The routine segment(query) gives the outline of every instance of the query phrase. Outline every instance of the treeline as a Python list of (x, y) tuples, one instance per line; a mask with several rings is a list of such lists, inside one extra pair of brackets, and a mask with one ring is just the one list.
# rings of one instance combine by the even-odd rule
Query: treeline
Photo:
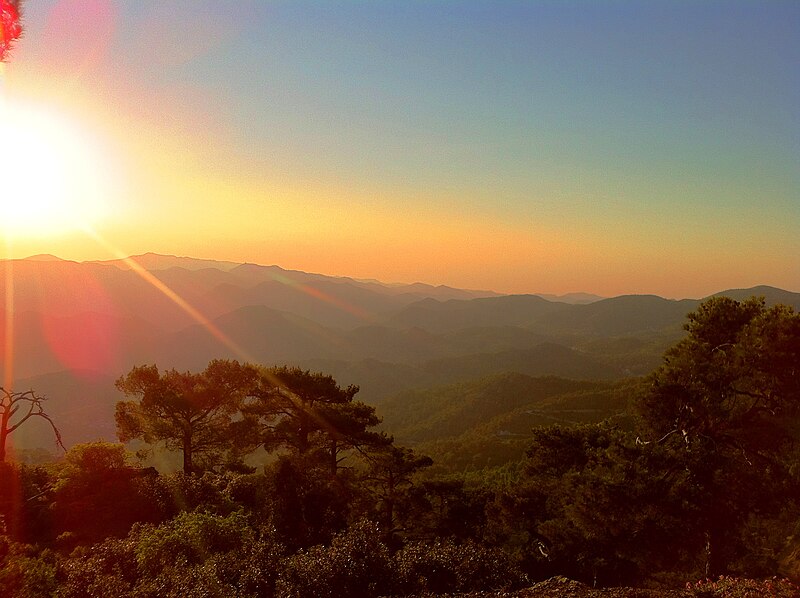
[[(154, 366), (135, 368), (117, 382), (128, 399), (117, 404), (116, 419), (120, 440), (163, 446), (183, 454), (183, 472), (166, 474), (137, 466), (121, 444), (95, 443), (73, 446), (62, 461), (44, 466), (4, 465), (0, 471), (4, 529), (0, 537), (0, 596), (388, 596), (513, 588), (558, 574), (599, 586), (683, 587), (686, 582), (725, 575), (758, 578), (800, 573), (800, 505), (800, 316), (784, 306), (767, 308), (762, 301), (713, 298), (689, 315), (686, 337), (666, 354), (663, 365), (641, 384), (625, 426), (609, 422), (536, 428), (524, 461), (470, 475), (424, 475), (432, 462), (381, 431), (375, 409), (356, 400), (357, 387), (340, 388), (332, 377), (289, 367), (271, 368), (215, 360), (202, 373), (161, 372)], [(692, 585), (698, 595), (728, 595), (737, 582)], [(773, 595), (798, 596), (798, 588), (785, 581), (768, 582)], [(272, 455), (269, 464), (255, 471), (246, 460), (257, 449)]]

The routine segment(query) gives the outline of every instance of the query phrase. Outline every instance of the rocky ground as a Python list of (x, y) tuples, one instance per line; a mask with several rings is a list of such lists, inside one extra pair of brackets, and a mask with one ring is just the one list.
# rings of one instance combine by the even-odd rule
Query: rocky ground
[[(534, 584), (528, 588), (520, 590), (507, 592), (500, 591), (494, 592), (484, 592), (441, 596), (440, 594), (435, 598), (684, 598), (695, 597), (696, 594), (683, 590), (653, 590), (630, 588), (610, 588), (594, 589), (582, 583), (561, 577), (556, 577)], [(415, 598), (433, 598), (433, 596), (419, 596)]]
[(527, 589), (505, 592), (483, 592), (463, 594), (418, 596), (414, 598), (769, 598), (800, 598), (800, 587), (785, 580), (734, 580), (730, 578), (720, 578), (716, 581), (710, 580), (696, 583), (692, 589), (667, 590), (658, 590), (621, 587), (594, 589), (582, 583), (562, 577), (556, 577), (534, 584)]
[[(658, 597), (673, 598), (684, 598), (693, 595), (683, 590), (651, 590), (631, 588), (612, 588), (594, 589), (582, 583), (564, 578), (552, 578), (535, 584), (529, 588), (508, 594), (496, 594), (497, 598), (548, 598), (552, 597), (567, 598), (654, 598)], [(493, 596), (489, 594), (486, 598)]]

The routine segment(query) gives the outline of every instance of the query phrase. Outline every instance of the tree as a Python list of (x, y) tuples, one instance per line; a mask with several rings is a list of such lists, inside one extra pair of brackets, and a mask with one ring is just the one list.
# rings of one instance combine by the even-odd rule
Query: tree
[(265, 467), (266, 495), (265, 508), (263, 512), (265, 524), (276, 531), (279, 539), (291, 550), (329, 543), (334, 535), (345, 528), (356, 503), (353, 488), (347, 476), (333, 474), (326, 463), (312, 455), (289, 453), (280, 456), (277, 461)]
[(79, 547), (59, 563), (58, 595), (67, 598), (83, 598), (87, 596), (178, 596), (185, 598), (215, 596), (272, 597), (283, 551), (268, 533), (259, 533), (250, 526), (247, 516), (241, 510), (224, 516), (201, 511), (183, 513), (159, 525), (144, 524), (134, 527), (125, 539), (109, 538), (90, 547)]
[(6, 444), (9, 436), (28, 420), (34, 417), (39, 417), (47, 421), (55, 434), (56, 444), (65, 450), (60, 433), (52, 419), (45, 411), (43, 405), (47, 398), (32, 391), (16, 392), (0, 387), (0, 463), (5, 462), (6, 456)]
[(413, 485), (412, 477), (418, 470), (431, 466), (433, 462), (430, 457), (423, 455), (416, 455), (412, 449), (392, 445), (387, 447), (380, 447), (370, 453), (368, 459), (368, 469), (364, 475), (364, 479), (375, 499), (378, 516), (387, 538), (403, 529), (400, 519), (403, 511), (408, 511)]
[(59, 464), (52, 494), (54, 501), (51, 507), (57, 532), (67, 532), (61, 541), (88, 543), (99, 541), (109, 536), (124, 536), (136, 521), (156, 521), (160, 515), (146, 484), (147, 471), (128, 465), (129, 455), (122, 444), (97, 441), (73, 446), (67, 452), (63, 462)]
[(595, 585), (628, 585), (638, 583), (665, 569), (674, 570), (682, 565), (687, 541), (682, 522), (693, 514), (684, 505), (688, 498), (680, 478), (668, 479), (664, 476), (664, 453), (660, 445), (649, 446), (636, 442), (635, 435), (619, 428), (610, 421), (569, 427), (557, 425), (534, 429), (523, 479), (510, 493), (514, 501), (504, 504), (512, 516), (506, 533), (515, 534), (524, 529), (527, 548), (524, 553), (532, 570), (544, 576), (560, 574)]
[(427, 539), (455, 538), (460, 540), (475, 539), (481, 536), (486, 523), (486, 514), (487, 504), (494, 494), (483, 479), (478, 485), (466, 486), (464, 478), (440, 477), (424, 481), (418, 486), (425, 500), (423, 504), (425, 511), (417, 515), (415, 526), (418, 534)]
[(663, 474), (674, 479), (683, 478), (697, 513), (695, 528), (704, 540), (704, 574), (714, 576), (727, 570), (731, 562), (743, 553), (742, 532), (749, 518), (757, 514), (762, 517), (779, 512), (800, 490), (795, 469), (800, 405), (800, 314), (785, 306), (766, 307), (763, 299), (754, 298), (741, 302), (723, 297), (715, 297), (701, 304), (685, 326), (688, 336), (667, 352), (664, 363), (650, 378), (649, 390), (640, 398), (639, 409), (646, 428), (645, 441), (671, 449), (671, 467)]
[(116, 382), (117, 388), (129, 397), (137, 397), (139, 401), (121, 401), (117, 403), (115, 416), (118, 436), (123, 443), (139, 438), (150, 444), (163, 441), (167, 449), (183, 451), (183, 472), (188, 473), (195, 471), (199, 457), (206, 459), (208, 465), (216, 463), (225, 452), (233, 448), (233, 422), (245, 398), (249, 396), (258, 377), (255, 367), (235, 361), (214, 360), (201, 373), (179, 372), (173, 369), (161, 373), (155, 365), (136, 367)]
[(352, 385), (342, 389), (330, 375), (285, 366), (263, 370), (257, 400), (244, 408), (250, 421), (260, 429), (260, 441), (267, 451), (283, 448), (303, 457), (315, 456), (326, 463), (331, 473), (336, 474), (347, 452), (352, 450), (363, 451), (365, 447), (386, 446), (392, 442), (385, 434), (370, 430), (381, 422), (374, 408), (354, 399), (359, 389)]

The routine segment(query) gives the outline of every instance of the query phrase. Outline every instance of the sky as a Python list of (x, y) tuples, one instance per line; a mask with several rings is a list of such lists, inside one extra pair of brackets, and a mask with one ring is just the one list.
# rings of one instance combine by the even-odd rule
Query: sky
[[(424, 282), (513, 293), (653, 293), (668, 297), (701, 297), (720, 290), (766, 284), (800, 292), (800, 6), (797, 2), (715, 1), (384, 1), (272, 2), (264, 0), (28, 0), (24, 7), (24, 33), (0, 76), (2, 101), (22, 115), (13, 122), (38, 129), (42, 144), (25, 152), (0, 141), (12, 182), (1, 199), (13, 211), (35, 210), (36, 200), (17, 197), (73, 186), (60, 206), (44, 201), (39, 214), (4, 228), (6, 257), (48, 253), (79, 261), (153, 252), (244, 262), (393, 282)], [(67, 213), (79, 210), (88, 225), (66, 227)], [(69, 184), (61, 182), (68, 163)]]

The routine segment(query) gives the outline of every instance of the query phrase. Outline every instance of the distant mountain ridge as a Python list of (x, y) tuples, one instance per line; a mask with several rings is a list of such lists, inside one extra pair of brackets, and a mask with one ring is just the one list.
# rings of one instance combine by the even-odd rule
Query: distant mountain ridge
[[(361, 399), (378, 405), (401, 393), (510, 373), (537, 377), (551, 375), (574, 380), (612, 380), (646, 374), (660, 363), (664, 350), (683, 336), (684, 317), (698, 306), (699, 299), (672, 300), (650, 295), (630, 295), (603, 299), (589, 294), (572, 294), (557, 301), (537, 295), (505, 295), (421, 284), (391, 284), (288, 270), (279, 267), (147, 254), (131, 258), (149, 272), (147, 281), (124, 261), (74, 262), (47, 255), (0, 262), (0, 291), (5, 297), (7, 283), (13, 275), (14, 341), (8, 344), (4, 301), (0, 306), (0, 352), (14, 345), (14, 374), (18, 384), (46, 388), (50, 397), (81, 403), (63, 407), (65, 415), (76, 410), (109, 413), (118, 394), (110, 382), (137, 365), (156, 363), (160, 368), (201, 369), (213, 358), (236, 358), (270, 365), (288, 363), (332, 373), (340, 383), (361, 385)], [(785, 303), (800, 311), (800, 293), (763, 286), (718, 293), (740, 299), (761, 294), (769, 304)], [(95, 418), (71, 418), (68, 437), (81, 441), (95, 439)], [(8, 360), (0, 353), (0, 371)]]
[(242, 264), (235, 262), (187, 257), (152, 253), (146, 253), (129, 257), (124, 259), (106, 260), (94, 260), (84, 263), (92, 263), (113, 266), (125, 270), (131, 269), (133, 265), (129, 262), (134, 262), (143, 268), (150, 271), (174, 268), (183, 268), (189, 270), (198, 270), (210, 268), (226, 271), (232, 270)]
[(442, 285), (436, 286), (419, 282), (413, 283), (385, 283), (375, 280), (361, 280), (343, 276), (331, 276), (294, 270), (288, 270), (276, 265), (263, 265), (247, 262), (243, 263), (151, 253), (146, 253), (115, 260), (99, 260), (83, 262), (113, 266), (126, 270), (132, 269), (131, 260), (148, 271), (159, 271), (180, 268), (192, 271), (214, 269), (230, 272), (247, 277), (254, 277), (290, 280), (296, 282), (308, 282), (321, 280), (343, 282), (374, 290), (379, 290), (393, 295), (405, 293), (428, 296), (434, 296), (442, 298), (496, 296), (501, 295), (493, 291), (459, 289)]
[(595, 302), (604, 299), (605, 297), (589, 293), (578, 292), (576, 293), (570, 293), (562, 295), (544, 294), (539, 293), (538, 296), (539, 296), (550, 301), (554, 301), (573, 304), (586, 304)]

